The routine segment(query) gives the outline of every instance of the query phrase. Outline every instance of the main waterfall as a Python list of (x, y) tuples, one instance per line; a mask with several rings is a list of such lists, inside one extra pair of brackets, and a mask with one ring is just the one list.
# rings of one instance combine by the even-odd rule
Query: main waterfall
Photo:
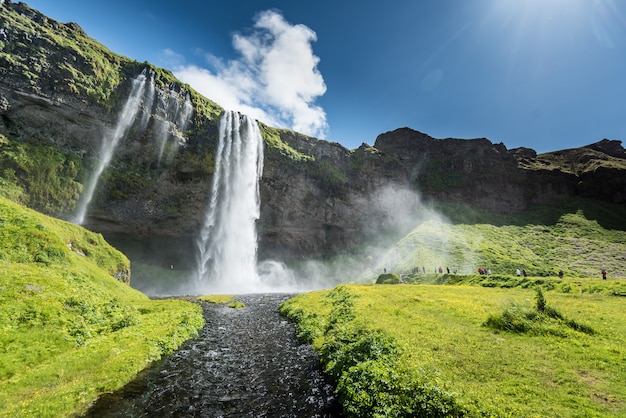
[(215, 161), (215, 168), (210, 199), (201, 233), (197, 241), (197, 259), (196, 284), (200, 292), (208, 291), (219, 293), (246, 293), (258, 291), (261, 283), (257, 270), (257, 243), (256, 222), (260, 215), (259, 181), (263, 170), (263, 140), (256, 121), (244, 115), (234, 112), (225, 112), (220, 122), (218, 145)]

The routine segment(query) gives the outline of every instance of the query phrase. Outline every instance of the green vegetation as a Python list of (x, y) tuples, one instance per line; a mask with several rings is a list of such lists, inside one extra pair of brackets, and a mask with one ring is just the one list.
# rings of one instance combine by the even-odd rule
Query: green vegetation
[(527, 169), (540, 170), (558, 170), (579, 176), (585, 173), (596, 171), (599, 168), (609, 168), (626, 169), (626, 163), (623, 158), (619, 158), (609, 155), (604, 152), (588, 147), (580, 147), (578, 148), (570, 149), (541, 154), (534, 160), (522, 162), (522, 166)]
[(216, 294), (214, 295), (206, 295), (198, 297), (198, 300), (205, 302), (216, 304), (226, 304), (232, 301), (234, 297), (234, 295), (221, 294)]
[(224, 304), (231, 308), (242, 308), (246, 306), (241, 302), (236, 300), (233, 295), (227, 295), (219, 294), (217, 295), (209, 295), (201, 296), (198, 298), (200, 301), (218, 304)]
[(349, 186), (349, 180), (345, 172), (338, 168), (330, 161), (326, 159), (316, 159), (318, 160), (307, 161), (304, 169), (313, 177), (318, 179), (328, 188), (339, 188)]
[(379, 275), (376, 281), (376, 284), (397, 284), (401, 283), (401, 279), (399, 274), (397, 273), (384, 273), (380, 275)]
[(230, 308), (236, 308), (234, 309), (244, 308), (245, 306), (246, 305), (241, 302), (236, 300), (234, 300), (227, 304), (227, 306)]
[(81, 185), (78, 180), (82, 173), (82, 162), (76, 155), (59, 151), (56, 147), (46, 144), (32, 144), (12, 140), (0, 133), (0, 195), (4, 196), (47, 214), (55, 214), (68, 213), (73, 209), (82, 189)]
[[(396, 417), (405, 416), (529, 417), (546, 416), (588, 416), (617, 417), (626, 415), (626, 325), (623, 320), (623, 301), (621, 297), (575, 291), (577, 284), (573, 281), (567, 294), (556, 290), (471, 286), (459, 283), (455, 285), (342, 285), (334, 289), (298, 295), (281, 305), (281, 313), (298, 322), (297, 335), (301, 340), (311, 343), (318, 352), (328, 375), (335, 381), (340, 399), (347, 417), (374, 416)], [(610, 281), (586, 279), (597, 287), (610, 286)], [(518, 326), (516, 321), (521, 320), (529, 326)]]
[(313, 160), (313, 157), (305, 154), (296, 150), (284, 141), (281, 139), (280, 132), (289, 132), (289, 131), (271, 127), (261, 123), (259, 123), (260, 131), (270, 151), (277, 152), (281, 156), (293, 161), (309, 161)]
[(152, 301), (123, 282), (129, 279), (129, 262), (124, 255), (108, 245), (101, 236), (74, 225), (47, 217), (5, 199), (0, 198), (0, 310), (0, 416), (67, 416), (84, 411), (100, 394), (120, 388), (151, 362), (174, 350), (185, 340), (195, 335), (204, 322), (199, 305), (177, 300)]
[(525, 306), (514, 306), (506, 307), (502, 313), (490, 315), (484, 324), (486, 326), (496, 330), (520, 333), (531, 333), (537, 335), (550, 335), (566, 337), (569, 335), (564, 328), (568, 327), (574, 330), (591, 334), (595, 333), (593, 329), (589, 326), (581, 324), (574, 320), (566, 320), (560, 312), (547, 304), (544, 294), (540, 288), (536, 288), (536, 309), (531, 309)]
[(31, 20), (30, 16), (35, 16), (35, 12), (24, 5), (25, 9), (21, 14), (9, 7), (3, 8), (3, 21), (2, 26), (6, 34), (6, 39), (0, 52), (0, 66), (4, 78), (19, 75), (35, 88), (52, 87), (56, 90), (89, 97), (104, 105), (110, 104), (111, 93), (121, 80), (121, 69), (123, 65), (128, 64), (130, 60), (115, 54), (99, 43), (87, 36), (77, 24), (59, 24), (51, 20), (39, 18)]
[[(509, 224), (492, 214), (492, 223), (453, 223), (441, 220), (430, 220), (422, 223), (398, 242), (388, 252), (378, 259), (373, 269), (362, 276), (363, 280), (373, 281), (377, 276), (374, 272), (384, 270), (407, 274), (409, 279), (413, 278), (413, 269), (425, 267), (428, 274), (440, 266), (464, 274), (471, 274), (477, 271), (478, 267), (489, 268), (494, 274), (511, 275), (518, 269), (525, 269), (530, 276), (555, 277), (561, 269), (566, 277), (600, 277), (601, 269), (606, 269), (611, 277), (626, 277), (626, 230), (605, 229), (597, 220), (588, 218), (585, 210), (561, 208), (559, 218), (550, 211), (546, 211), (532, 217), (527, 213), (520, 214), (518, 219), (511, 219)], [(613, 226), (618, 221), (602, 216), (601, 221)], [(542, 217), (556, 220), (552, 223), (542, 223)], [(476, 219), (483, 215), (477, 213), (467, 215)], [(537, 223), (522, 223), (521, 218), (531, 222), (534, 218)], [(614, 210), (617, 215), (623, 213), (623, 208)]]

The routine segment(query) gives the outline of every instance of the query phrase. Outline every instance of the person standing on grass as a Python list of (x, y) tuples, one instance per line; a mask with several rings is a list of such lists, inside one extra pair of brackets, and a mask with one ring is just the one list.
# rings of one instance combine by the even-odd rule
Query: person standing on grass
[(606, 280), (607, 273), (605, 269), (603, 269), (601, 273), (602, 273), (602, 279), (605, 280)]

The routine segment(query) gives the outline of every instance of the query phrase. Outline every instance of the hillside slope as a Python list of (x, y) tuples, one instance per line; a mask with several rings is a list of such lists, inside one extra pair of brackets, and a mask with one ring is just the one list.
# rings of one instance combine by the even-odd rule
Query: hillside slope
[[(626, 217), (626, 212), (623, 206), (578, 199), (554, 205), (544, 205), (514, 216), (502, 217), (482, 213), (456, 213), (448, 208), (451, 218), (441, 217), (432, 219), (422, 223), (401, 239), (388, 251), (373, 263), (372, 268), (361, 277), (371, 280), (384, 271), (406, 274), (421, 273), (435, 274), (441, 266), (444, 273), (475, 274), (478, 268), (490, 269), (494, 275), (514, 275), (517, 269), (526, 271), (530, 276), (556, 276), (560, 270), (568, 277), (601, 277), (600, 272), (604, 269), (608, 271), (611, 278), (626, 277), (626, 231), (610, 228)], [(582, 208), (590, 208), (588, 213)]]
[(67, 416), (83, 410), (102, 393), (119, 388), (152, 361), (176, 348), (185, 340), (195, 335), (204, 322), (199, 306), (181, 301), (151, 301), (144, 295), (128, 286), (129, 262), (125, 256), (107, 244), (101, 236), (74, 225), (45, 216), (0, 197), (0, 369), (0, 416)]

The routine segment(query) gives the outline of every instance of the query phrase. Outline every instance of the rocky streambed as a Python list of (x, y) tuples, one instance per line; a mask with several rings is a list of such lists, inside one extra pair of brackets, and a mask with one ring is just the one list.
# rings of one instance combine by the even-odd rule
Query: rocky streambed
[(118, 392), (101, 397), (87, 413), (87, 417), (331, 417), (341, 417), (341, 410), (333, 393), (333, 388), (324, 379), (317, 356), (308, 345), (300, 344), (295, 338), (295, 325), (278, 314), (278, 306), (290, 296), (281, 294), (238, 295), (237, 300), (245, 304), (245, 308), (231, 308), (224, 305), (204, 304), (203, 308), (206, 324), (198, 337), (184, 344), (181, 349), (152, 366)]

